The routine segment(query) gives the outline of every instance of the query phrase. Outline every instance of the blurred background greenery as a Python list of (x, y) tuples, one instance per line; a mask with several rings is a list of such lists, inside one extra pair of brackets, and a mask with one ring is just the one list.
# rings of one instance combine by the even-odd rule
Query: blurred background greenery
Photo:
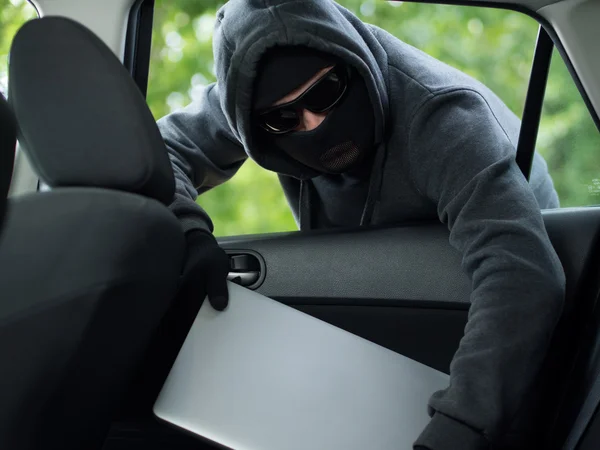
[[(365, 21), (381, 27), (410, 44), (482, 81), (498, 94), (517, 115), (521, 116), (529, 78), (538, 25), (533, 19), (520, 13), (495, 9), (372, 0), (337, 0)], [(156, 0), (148, 100), (151, 109), (156, 119), (198, 98), (203, 86), (214, 81), (212, 50), (212, 32), (216, 11), (225, 2), (213, 0)], [(600, 190), (593, 187), (600, 177), (600, 136), (560, 56), (555, 52), (547, 89), (537, 149), (547, 160), (563, 207), (600, 204)], [(296, 226), (275, 175), (248, 161), (231, 181), (202, 195), (198, 200), (214, 220), (216, 235), (227, 235), (295, 230)], [(0, 91), (6, 91), (6, 62), (11, 39), (21, 24), (35, 15), (34, 8), (23, 0), (0, 0)]]

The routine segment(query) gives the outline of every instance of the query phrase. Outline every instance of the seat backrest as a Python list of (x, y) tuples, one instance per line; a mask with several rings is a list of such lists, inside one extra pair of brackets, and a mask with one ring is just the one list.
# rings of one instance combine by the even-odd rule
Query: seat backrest
[(6, 100), (0, 92), (0, 231), (6, 208), (6, 201), (10, 184), (12, 173), (15, 154), (16, 140), (17, 131), (14, 116)]
[(40, 178), (51, 187), (99, 187), (135, 193), (169, 204), (174, 196), (174, 176), (162, 138), (143, 96), (130, 75), (110, 49), (94, 34), (82, 25), (69, 19), (60, 17), (46, 17), (27, 22), (18, 32), (12, 44), (9, 65), (9, 100), (19, 124), (21, 148), (26, 152)]
[(100, 39), (80, 24), (65, 18), (47, 17), (27, 22), (18, 32), (11, 47), (9, 73), (9, 101), (15, 113), (20, 143), (41, 178), (53, 188), (49, 191), (11, 198), (0, 247), (0, 449), (56, 449), (67, 450), (100, 448), (124, 393), (152, 337), (176, 293), (184, 257), (184, 236), (179, 221), (164, 205), (172, 200), (175, 182), (164, 143), (144, 99), (128, 72)]

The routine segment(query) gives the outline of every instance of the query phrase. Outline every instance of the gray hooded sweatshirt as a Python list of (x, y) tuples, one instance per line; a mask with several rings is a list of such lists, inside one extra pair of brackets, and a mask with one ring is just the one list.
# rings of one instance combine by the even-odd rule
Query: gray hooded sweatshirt
[[(465, 334), (450, 365), (450, 387), (433, 395), (429, 402), (431, 420), (414, 445), (432, 450), (455, 449), (468, 450), (497, 448), (525, 406), (523, 399), (533, 386), (564, 304), (564, 273), (545, 230), (540, 209), (558, 207), (558, 199), (543, 159), (536, 154), (529, 185), (518, 169), (514, 156), (521, 122), (494, 93), (479, 82), (412, 47), (379, 28), (361, 22), (356, 16), (331, 0), (230, 0), (218, 12), (213, 44), (217, 82), (206, 87), (202, 99), (158, 121), (170, 154), (178, 188), (171, 208), (180, 219), (186, 232), (197, 228), (212, 233), (212, 224), (207, 214), (195, 203), (196, 196), (230, 179), (249, 156), (264, 168), (277, 172), (292, 211), (301, 228), (398, 223), (414, 219), (437, 219), (448, 226), (451, 245), (463, 253), (462, 266), (472, 281), (471, 307)], [(370, 176), (330, 175), (306, 178), (303, 166), (275, 148), (256, 144), (255, 129), (250, 119), (256, 70), (264, 51), (275, 45), (304, 45), (335, 55), (348, 63), (365, 79), (376, 118), (375, 155)]]

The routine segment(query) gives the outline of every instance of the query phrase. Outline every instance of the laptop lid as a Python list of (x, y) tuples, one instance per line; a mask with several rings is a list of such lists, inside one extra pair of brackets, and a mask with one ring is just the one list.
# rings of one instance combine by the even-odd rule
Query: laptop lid
[(448, 387), (448, 376), (436, 370), (233, 283), (229, 283), (230, 303), (224, 312), (213, 311), (208, 301), (204, 302), (154, 406), (154, 413), (158, 418), (199, 436), (234, 450), (412, 450), (412, 444), (428, 422), (427, 402), (432, 392)]

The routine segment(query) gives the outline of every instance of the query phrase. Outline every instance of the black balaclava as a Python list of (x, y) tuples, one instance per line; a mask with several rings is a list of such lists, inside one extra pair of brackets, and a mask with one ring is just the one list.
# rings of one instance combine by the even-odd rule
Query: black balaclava
[[(355, 70), (351, 70), (347, 90), (343, 98), (334, 108), (329, 111), (325, 119), (315, 130), (295, 132), (280, 135), (270, 134), (264, 130), (262, 137), (293, 159), (321, 174), (341, 174), (349, 171), (358, 166), (372, 152), (374, 144), (375, 118), (365, 82)], [(260, 65), (254, 93), (254, 110), (259, 110), (269, 106), (303, 84), (323, 68), (342, 63), (330, 55), (304, 47), (277, 47), (265, 55)]]

